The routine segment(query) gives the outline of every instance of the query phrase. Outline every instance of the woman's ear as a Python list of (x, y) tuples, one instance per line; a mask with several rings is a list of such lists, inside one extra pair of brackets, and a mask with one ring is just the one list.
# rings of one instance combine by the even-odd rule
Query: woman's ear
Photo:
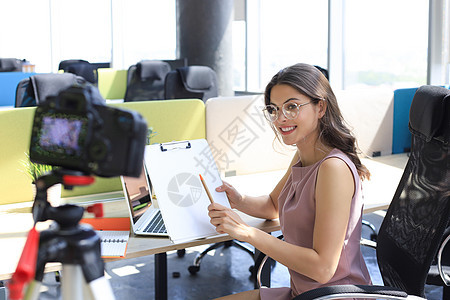
[(319, 119), (323, 117), (324, 116), (327, 109), (327, 104), (325, 100), (320, 100), (317, 104), (318, 110), (319, 108), (318, 113), (318, 115)]

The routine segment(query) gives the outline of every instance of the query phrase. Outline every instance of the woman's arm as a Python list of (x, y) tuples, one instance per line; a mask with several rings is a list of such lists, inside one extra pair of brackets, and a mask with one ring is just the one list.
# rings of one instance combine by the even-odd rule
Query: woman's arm
[(222, 209), (213, 204), (209, 206), (211, 222), (219, 233), (227, 233), (239, 240), (248, 242), (264, 253), (291, 269), (321, 283), (328, 282), (336, 271), (342, 248), (350, 213), (350, 208), (355, 186), (352, 174), (346, 163), (337, 158), (329, 158), (322, 163), (319, 169), (316, 186), (316, 216), (314, 225), (313, 248), (300, 247), (278, 239), (262, 231), (245, 224), (234, 211), (227, 209)]
[(230, 203), (230, 206), (254, 217), (269, 219), (273, 219), (278, 218), (278, 198), (291, 172), (291, 168), (299, 159), (298, 152), (296, 152), (286, 172), (269, 195), (255, 196), (241, 195), (229, 184), (225, 182), (222, 186), (216, 188), (216, 191), (221, 192), (226, 192)]

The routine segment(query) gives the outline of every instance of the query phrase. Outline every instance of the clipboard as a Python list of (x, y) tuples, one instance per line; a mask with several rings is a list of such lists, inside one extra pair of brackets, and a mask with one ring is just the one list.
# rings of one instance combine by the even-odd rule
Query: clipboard
[(144, 159), (153, 189), (170, 239), (174, 242), (180, 242), (208, 237), (209, 236), (218, 235), (210, 221), (207, 208), (210, 203), (208, 196), (200, 180), (199, 173), (203, 177), (215, 202), (230, 208), (225, 192), (216, 192), (215, 188), (223, 184), (208, 143), (205, 139), (187, 140), (146, 146)]

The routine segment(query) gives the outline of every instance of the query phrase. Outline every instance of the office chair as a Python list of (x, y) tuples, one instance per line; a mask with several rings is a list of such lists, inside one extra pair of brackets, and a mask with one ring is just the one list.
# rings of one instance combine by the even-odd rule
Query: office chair
[(65, 60), (61, 61), (58, 67), (58, 70), (62, 70), (65, 72), (74, 74), (80, 76), (84, 78), (89, 82), (95, 85), (98, 83), (98, 78), (95, 66), (85, 60), (79, 59), (72, 59), (70, 60)]
[(0, 72), (21, 72), (22, 70), (22, 60), (14, 58), (0, 58)]
[(35, 106), (46, 99), (49, 96), (56, 96), (63, 90), (68, 88), (75, 84), (83, 84), (87, 82), (83, 77), (68, 73), (49, 73), (47, 74), (37, 74), (24, 79), (19, 82), (16, 88), (16, 92), (15, 107), (26, 107)]
[[(430, 267), (441, 246), (445, 231), (448, 225), (450, 216), (450, 169), (449, 165), (450, 117), (450, 91), (444, 88), (435, 86), (421, 86), (415, 94), (410, 109), (409, 127), (412, 134), (412, 144), (411, 153), (399, 184), (379, 230), (376, 246), (377, 260), (381, 275), (385, 286), (371, 286), (355, 285), (333, 286), (320, 288), (305, 292), (297, 296), (296, 300), (315, 299), (321, 297), (328, 297), (327, 299), (351, 298), (406, 299), (408, 294), (424, 298), (424, 289)], [(443, 281), (449, 281), (449, 275), (443, 275)], [(373, 245), (373, 242), (367, 243), (362, 240), (362, 245)], [(263, 267), (259, 266), (258, 275)], [(448, 243), (448, 236), (443, 242)]]
[(165, 62), (169, 64), (171, 69), (171, 70), (175, 70), (175, 69), (188, 66), (188, 59), (186, 58), (176, 58), (178, 59), (168, 60), (162, 60)]
[(64, 60), (60, 61), (59, 65), (58, 66), (58, 70), (64, 70), (62, 71), (66, 72), (68, 71), (68, 67), (73, 64), (78, 63), (89, 63), (88, 61), (81, 59), (67, 59), (69, 60)]
[(166, 76), (170, 71), (171, 69), (170, 65), (166, 62), (157, 60), (143, 60), (138, 63), (129, 67), (127, 74), (127, 86), (124, 101), (126, 102), (135, 101), (158, 100), (164, 100), (164, 84)]
[(195, 98), (200, 99), (206, 102), (207, 99), (218, 96), (217, 79), (216, 73), (210, 68), (206, 66), (189, 66), (185, 67), (179, 68), (168, 73), (165, 79), (164, 94), (164, 99), (190, 99)]

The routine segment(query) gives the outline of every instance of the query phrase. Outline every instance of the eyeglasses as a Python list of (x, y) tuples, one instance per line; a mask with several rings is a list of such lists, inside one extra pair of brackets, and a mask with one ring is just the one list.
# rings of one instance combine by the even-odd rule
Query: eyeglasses
[[(300, 107), (304, 106), (311, 103), (311, 102), (304, 103), (302, 104), (298, 104), (294, 102), (287, 102), (283, 104), (282, 109), (281, 109), (283, 114), (286, 118), (291, 120), (297, 118), (298, 114), (299, 116)], [(266, 118), (269, 122), (275, 122), (279, 117), (279, 113), (280, 109), (276, 106), (271, 104), (266, 106), (263, 110), (264, 114)]]

